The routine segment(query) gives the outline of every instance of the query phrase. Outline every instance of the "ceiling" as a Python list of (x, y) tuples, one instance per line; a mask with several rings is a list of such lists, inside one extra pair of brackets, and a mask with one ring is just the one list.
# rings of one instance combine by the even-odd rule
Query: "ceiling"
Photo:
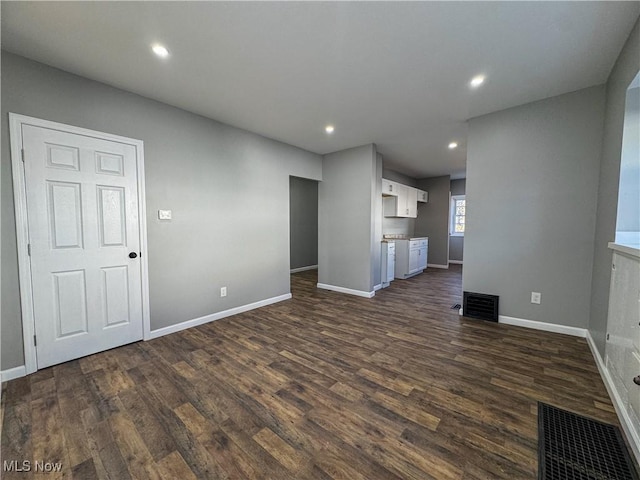
[[(2, 2), (2, 49), (321, 154), (374, 142), (385, 158), (385, 166), (417, 178), (450, 174), (456, 179), (465, 175), (467, 123), (469, 118), (605, 82), (622, 47), (640, 13), (640, 2), (6, 2)], [(151, 53), (150, 44), (160, 42), (170, 50), (170, 57), (162, 60)], [(486, 75), (486, 82), (475, 90), (467, 83), (476, 74)], [(328, 136), (323, 129), (328, 124), (335, 125), (335, 132)], [(454, 151), (446, 147), (453, 140), (460, 145)]]

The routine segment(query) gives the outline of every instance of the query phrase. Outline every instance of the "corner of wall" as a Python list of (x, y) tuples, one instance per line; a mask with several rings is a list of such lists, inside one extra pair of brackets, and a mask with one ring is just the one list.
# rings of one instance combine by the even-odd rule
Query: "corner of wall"
[(616, 61), (606, 83), (602, 141), (600, 159), (592, 266), (590, 306), (588, 328), (595, 346), (601, 355), (605, 355), (605, 340), (607, 325), (612, 254), (607, 244), (615, 239), (618, 193), (625, 105), (627, 87), (640, 69), (640, 17), (631, 32)]

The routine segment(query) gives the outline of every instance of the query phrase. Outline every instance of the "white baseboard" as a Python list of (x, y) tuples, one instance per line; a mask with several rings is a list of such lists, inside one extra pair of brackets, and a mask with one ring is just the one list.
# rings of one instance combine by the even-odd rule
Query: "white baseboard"
[(383, 285), (382, 284), (378, 284), (374, 286), (374, 292), (379, 290), (383, 288)]
[(292, 298), (291, 293), (270, 298), (249, 304), (237, 307), (183, 322), (177, 324), (151, 331), (149, 339), (152, 339), (207, 323), (227, 317), (265, 306)]
[(523, 327), (557, 333), (565, 334), (578, 337), (585, 338), (587, 333), (587, 329), (562, 325), (543, 322), (499, 315), (499, 323)]
[(318, 265), (311, 265), (309, 266), (301, 267), (292, 269), (291, 268), (290, 273), (296, 273), (304, 271), (312, 270), (316, 270), (318, 269)]
[(625, 435), (637, 462), (640, 463), (640, 432), (636, 429), (632, 420), (627, 413), (622, 400), (619, 395), (614, 383), (589, 331), (587, 330), (586, 338), (596, 364), (613, 404)]
[(449, 264), (458, 264), (462, 265), (463, 263), (463, 261), (459, 260), (448, 260)]
[(26, 376), (26, 368), (23, 364), (22, 366), (15, 367), (7, 370), (0, 371), (0, 382), (5, 382), (14, 379)]
[(448, 269), (448, 263), (447, 265), (435, 264), (427, 264), (427, 267), (431, 268)]
[(372, 298), (375, 294), (375, 290), (370, 292), (363, 291), (351, 289), (343, 287), (326, 284), (321, 283), (317, 283), (317, 288), (353, 295), (368, 298)]

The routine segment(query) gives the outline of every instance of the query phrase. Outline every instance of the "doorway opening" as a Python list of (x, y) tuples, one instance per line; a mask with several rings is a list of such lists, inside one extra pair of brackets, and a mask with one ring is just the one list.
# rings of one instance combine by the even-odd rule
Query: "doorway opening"
[(305, 272), (312, 276), (317, 275), (318, 257), (318, 181), (298, 177), (290, 176), (289, 188), (290, 200), (290, 274), (299, 274)]

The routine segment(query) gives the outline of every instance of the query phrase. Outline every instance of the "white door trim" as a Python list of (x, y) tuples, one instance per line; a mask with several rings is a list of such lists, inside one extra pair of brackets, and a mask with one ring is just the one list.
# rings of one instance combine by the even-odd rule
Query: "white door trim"
[(10, 141), (15, 209), (19, 274), (20, 295), (25, 363), (26, 375), (37, 371), (36, 349), (33, 340), (35, 332), (35, 321), (33, 311), (33, 295), (29, 253), (28, 252), (29, 235), (27, 211), (26, 182), (22, 159), (23, 140), (21, 134), (23, 125), (28, 125), (62, 131), (135, 146), (139, 197), (138, 208), (138, 215), (140, 226), (142, 301), (143, 340), (150, 339), (150, 321), (147, 236), (146, 223), (146, 211), (144, 171), (144, 146), (143, 141), (36, 118), (9, 112)]

